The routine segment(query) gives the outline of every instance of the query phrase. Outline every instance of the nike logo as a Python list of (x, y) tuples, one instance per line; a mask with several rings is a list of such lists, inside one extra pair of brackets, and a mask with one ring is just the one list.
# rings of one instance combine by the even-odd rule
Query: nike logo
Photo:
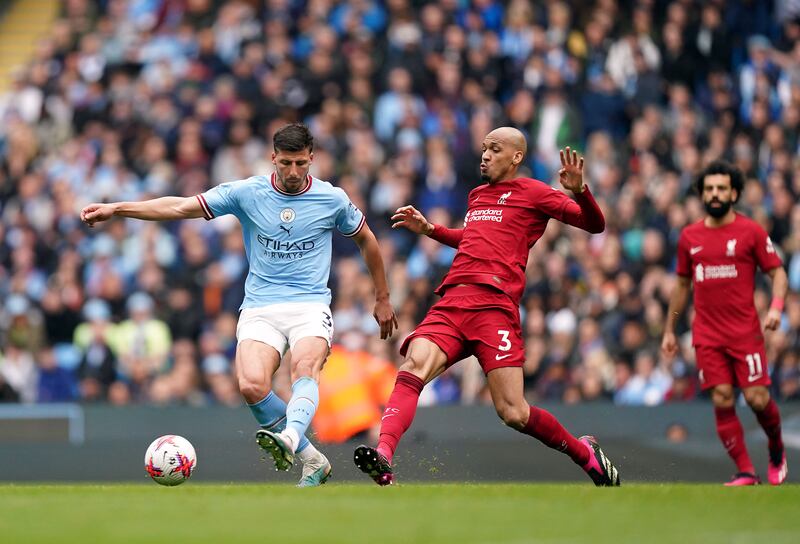
[(400, 411), (398, 408), (387, 407), (385, 410), (384, 414), (381, 419), (382, 421), (387, 418), (390, 417), (397, 415)]
[(694, 255), (699, 252), (703, 249), (703, 246), (696, 246), (698, 247), (694, 247), (690, 248), (690, 255)]
[(498, 354), (496, 356), (496, 360), (502, 360), (506, 358), (511, 356), (511, 354), (508, 354), (501, 356)]

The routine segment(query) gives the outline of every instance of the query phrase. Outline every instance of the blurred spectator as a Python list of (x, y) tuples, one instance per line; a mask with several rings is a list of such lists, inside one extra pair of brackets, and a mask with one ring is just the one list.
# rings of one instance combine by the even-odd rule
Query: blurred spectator
[(672, 384), (672, 378), (657, 366), (654, 355), (646, 351), (641, 351), (635, 358), (633, 375), (617, 393), (615, 397), (615, 402), (626, 405), (641, 405), (652, 406), (663, 402)]
[(111, 311), (109, 305), (101, 299), (91, 299), (84, 305), (83, 314), (86, 320), (75, 329), (74, 344), (81, 350), (82, 356), (77, 372), (81, 398), (88, 401), (106, 400), (108, 389), (116, 379), (116, 357), (112, 350), (115, 338), (115, 332), (116, 326), (111, 323)]
[(58, 366), (55, 353), (52, 348), (46, 347), (37, 354), (38, 370), (37, 402), (65, 402), (73, 400), (78, 396), (77, 385), (75, 377), (71, 370)]
[(136, 292), (128, 299), (127, 306), (129, 318), (117, 325), (114, 334), (115, 351), (119, 359), (118, 373), (134, 395), (146, 398), (146, 392), (152, 380), (166, 368), (167, 358), (171, 348), (171, 335), (166, 324), (153, 316), (154, 304), (150, 296), (141, 292)]
[(0, 380), (9, 386), (11, 390), (9, 394), (15, 396), (22, 402), (31, 403), (37, 401), (37, 383), (38, 379), (35, 360), (31, 352), (24, 350), (13, 344), (8, 344), (3, 353), (3, 357), (0, 363)]
[[(339, 346), (334, 346), (322, 371), (320, 383), (320, 402), (313, 423), (313, 428), (319, 440), (323, 442), (342, 442), (361, 433), (376, 432), (383, 412), (383, 408), (390, 395), (396, 375), (396, 369), (390, 362), (374, 356), (365, 351), (351, 351)], [(378, 436), (369, 436), (370, 440)]]
[(677, 423), (671, 423), (667, 428), (665, 434), (667, 440), (672, 443), (679, 444), (684, 443), (688, 439), (689, 435), (688, 429), (684, 424), (675, 422)]

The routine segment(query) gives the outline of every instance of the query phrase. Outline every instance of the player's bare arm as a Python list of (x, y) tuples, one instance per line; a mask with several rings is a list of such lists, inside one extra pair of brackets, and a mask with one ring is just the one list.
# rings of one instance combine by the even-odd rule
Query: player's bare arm
[(396, 222), (392, 224), (392, 228), (404, 227), (417, 234), (423, 234), (432, 238), (441, 243), (457, 249), (463, 237), (464, 229), (453, 229), (449, 228), (429, 222), (421, 213), (412, 206), (406, 206), (398, 208), (392, 218)]
[(115, 216), (157, 221), (196, 218), (204, 217), (200, 203), (196, 197), (181, 197), (169, 196), (150, 200), (138, 202), (92, 203), (82, 209), (80, 217), (83, 222), (92, 227), (97, 223), (108, 220)]
[(375, 289), (376, 302), (373, 315), (380, 327), (381, 339), (386, 339), (392, 336), (394, 330), (398, 328), (398, 322), (390, 301), (389, 290), (383, 260), (376, 237), (366, 222), (360, 231), (353, 238), (360, 250), (372, 278)]
[(661, 349), (664, 356), (671, 359), (677, 354), (678, 348), (677, 338), (675, 334), (675, 328), (678, 318), (686, 307), (689, 298), (691, 286), (690, 279), (683, 276), (677, 276), (676, 283), (670, 301), (662, 340)]
[(434, 229), (434, 225), (427, 220), (422, 213), (412, 206), (409, 205), (398, 208), (391, 219), (396, 222), (392, 224), (392, 228), (404, 227), (417, 234), (430, 235)]
[(784, 305), (784, 301), (788, 291), (788, 277), (783, 267), (779, 266), (768, 271), (767, 274), (770, 276), (772, 284), (772, 298), (769, 310), (764, 321), (764, 330), (776, 330), (780, 324)]
[(582, 192), (586, 189), (583, 179), (584, 158), (577, 153), (568, 146), (560, 151), (560, 158), (562, 167), (559, 171), (559, 181), (564, 188), (578, 194)]

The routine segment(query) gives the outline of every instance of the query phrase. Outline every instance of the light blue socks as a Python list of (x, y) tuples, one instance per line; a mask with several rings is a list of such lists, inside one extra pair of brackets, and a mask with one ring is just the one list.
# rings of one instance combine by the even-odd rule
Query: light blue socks
[[(283, 431), (286, 426), (287, 420), (287, 404), (271, 391), (265, 398), (254, 404), (247, 404), (261, 428), (276, 433)], [(308, 425), (307, 423), (302, 431), (297, 433), (300, 438), (296, 453), (298, 453), (305, 449), (310, 444), (309, 440), (305, 437), (305, 431)], [(293, 386), (293, 392), (292, 401), (297, 395), (295, 387), (300, 380)], [(318, 398), (318, 389), (315, 382), (311, 380), (314, 384), (314, 390)], [(316, 402), (314, 406), (316, 409)]]
[(302, 377), (295, 381), (292, 386), (293, 394), (286, 408), (286, 424), (287, 430), (291, 430), (295, 432), (298, 437), (303, 437), (308, 428), (315, 413), (319, 402), (319, 388), (317, 382), (313, 379), (309, 377)]

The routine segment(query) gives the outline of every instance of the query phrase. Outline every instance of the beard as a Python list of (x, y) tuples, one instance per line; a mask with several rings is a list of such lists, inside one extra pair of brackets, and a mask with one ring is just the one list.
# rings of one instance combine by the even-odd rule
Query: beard
[[(708, 214), (712, 217), (718, 219), (726, 215), (730, 209), (732, 205), (732, 201), (727, 201), (725, 202), (717, 200), (713, 200), (710, 202), (704, 202), (704, 206)], [(719, 203), (720, 205), (716, 207), (710, 204)]]
[(492, 178), (491, 177), (488, 173), (483, 172), (480, 174), (480, 178), (482, 182), (486, 183), (490, 183), (492, 182)]

